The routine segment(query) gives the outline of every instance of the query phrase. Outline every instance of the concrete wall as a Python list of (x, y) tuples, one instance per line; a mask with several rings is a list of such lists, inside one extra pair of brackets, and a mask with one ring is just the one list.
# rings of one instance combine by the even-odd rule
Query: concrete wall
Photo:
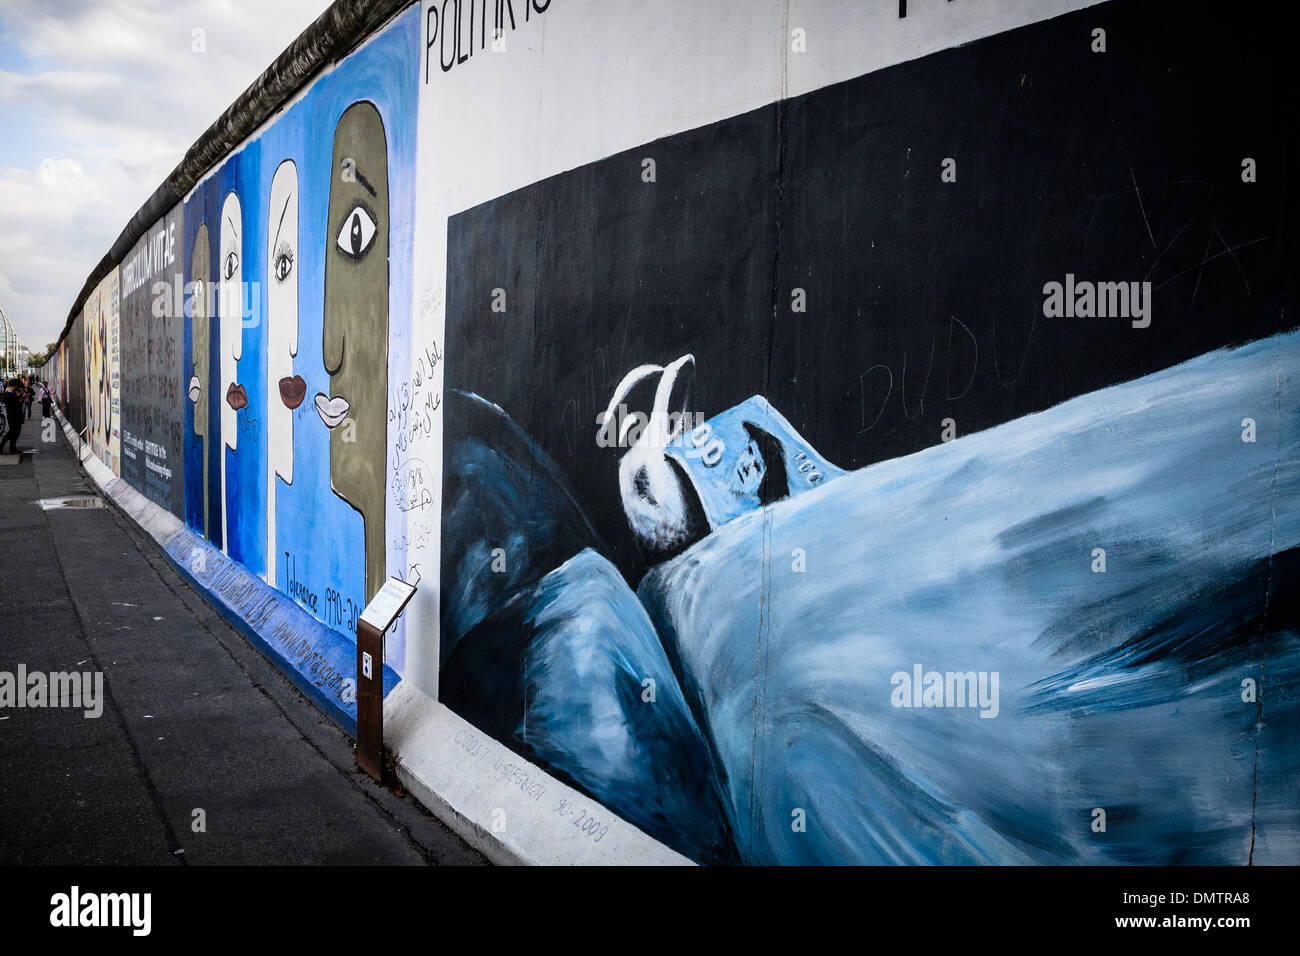
[[(139, 514), (153, 514), (172, 559), (346, 727), (355, 618), (390, 575), (419, 585), (388, 640), (385, 662), (399, 772), (420, 797), (503, 860), (778, 862), (1296, 862), (1294, 650), (1282, 588), (1296, 543), (1294, 340), (1285, 303), (1288, 204), (1267, 26), (1246, 17), (1224, 26), (1207, 5), (1073, 0), (600, 2), (596, 0), (428, 0), (408, 6), (316, 75), (200, 177), (87, 296), (53, 367), (71, 419)], [(928, 676), (970, 673), (973, 698), (954, 708)], [(1261, 681), (1268, 661), (1269, 731), (1242, 681)], [(1232, 67), (1207, 72), (1200, 57), (1211, 41)], [(1246, 595), (1223, 619), (1224, 593)]]

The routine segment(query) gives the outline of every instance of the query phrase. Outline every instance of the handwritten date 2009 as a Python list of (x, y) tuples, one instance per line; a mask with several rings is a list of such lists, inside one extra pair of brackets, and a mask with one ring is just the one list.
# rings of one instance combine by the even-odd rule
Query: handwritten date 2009
[(553, 811), (563, 818), (571, 818), (574, 826), (584, 833), (592, 837), (594, 843), (599, 843), (608, 832), (608, 825), (601, 823), (594, 817), (589, 815), (586, 810), (581, 810), (569, 801), (561, 798)]

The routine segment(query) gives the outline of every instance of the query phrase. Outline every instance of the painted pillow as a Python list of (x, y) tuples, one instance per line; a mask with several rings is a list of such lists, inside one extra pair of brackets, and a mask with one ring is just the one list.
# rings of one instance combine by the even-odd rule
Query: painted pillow
[(732, 862), (732, 843), (714, 786), (714, 774), (704, 740), (688, 708), (659, 639), (642, 605), (612, 563), (586, 548), (518, 595), (500, 612), (479, 622), (461, 639), (441, 670), (440, 697), (449, 707), (509, 747), (589, 795), (657, 839), (700, 862)]

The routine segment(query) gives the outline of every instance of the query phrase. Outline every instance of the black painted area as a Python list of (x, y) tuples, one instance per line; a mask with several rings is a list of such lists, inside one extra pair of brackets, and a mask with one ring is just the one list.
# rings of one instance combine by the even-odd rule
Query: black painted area
[[(1225, 17), (1213, 3), (1107, 4), (986, 39), (652, 143), (537, 183), (457, 216), (449, 223), (447, 386), (475, 392), (502, 406), (558, 465), (615, 561), (635, 581), (643, 568), (619, 503), (616, 450), (597, 447), (595, 421), (624, 372), (643, 362), (664, 364), (689, 350), (698, 362), (694, 407), (708, 416), (761, 392), (829, 459), (849, 469), (913, 452), (939, 441), (945, 417), (964, 435), (1208, 352), (1272, 334), (1294, 322), (1283, 306), (1291, 114), (1278, 79), (1282, 33), (1265, 17)], [(1139, 330), (1124, 318), (1045, 318), (1043, 286), (1068, 274), (1090, 281), (1151, 281), (1152, 325)], [(1256, 159), (1260, 181), (1242, 183), (1242, 158)], [(1107, 30), (1107, 53), (1091, 53), (1093, 28)], [(491, 311), (494, 288), (506, 289), (508, 312)], [(942, 160), (956, 159), (956, 182), (941, 181)], [(806, 291), (807, 312), (791, 311), (794, 288)], [(656, 183), (641, 181), (644, 158), (655, 159)], [(448, 448), (461, 437), (448, 416)]]
[[(1281, 313), (1284, 156), (1276, 132), (1284, 123), (1276, 97), (1270, 28), (1262, 18), (1226, 18), (1210, 4), (1110, 4), (946, 52), (796, 100), (788, 108), (778, 292), (806, 288), (809, 312), (798, 316), (778, 299), (769, 397), (832, 461), (850, 468), (909, 453), (939, 440), (942, 418), (953, 417), (960, 436), (1174, 364), (1218, 347), (1264, 337), (1286, 326)], [(1152, 325), (1140, 330), (1122, 318), (1044, 318), (1043, 285), (1069, 274), (1091, 281), (1152, 281)], [(1241, 182), (1243, 156), (1268, 172), (1252, 185)], [(1091, 30), (1105, 28), (1108, 52), (1091, 53)], [(941, 161), (956, 159), (957, 182), (941, 182)]]

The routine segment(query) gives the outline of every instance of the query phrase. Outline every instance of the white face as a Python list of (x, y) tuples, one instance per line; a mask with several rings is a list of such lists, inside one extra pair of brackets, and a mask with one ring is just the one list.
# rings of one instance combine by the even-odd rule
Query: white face
[(306, 392), (305, 381), (294, 373), (293, 361), (298, 345), (298, 275), (299, 269), (298, 200), (298, 181), (294, 161), (286, 160), (280, 164), (273, 178), (270, 191), (267, 242), (267, 411), (269, 434), (268, 454), (272, 477), (277, 474), (288, 483), (293, 482), (293, 411), (301, 404)]
[[(221, 284), (221, 297), (220, 314), (223, 319), (229, 316), (237, 320), (242, 318), (242, 241), (243, 231), (241, 203), (237, 195), (233, 191), (226, 196), (221, 212), (219, 277)], [(232, 341), (242, 343), (242, 336), (233, 336)], [(239, 359), (239, 350), (232, 352), (232, 357)], [(227, 323), (223, 322), (223, 337)]]
[(230, 447), (237, 448), (237, 412), (246, 400), (242, 388), (236, 383), (237, 363), (242, 353), (242, 331), (244, 296), (242, 277), (243, 228), (241, 203), (237, 195), (232, 191), (225, 197), (220, 218), (220, 259), (218, 264), (220, 284), (220, 361), (221, 367), (220, 400), (223, 442)]

